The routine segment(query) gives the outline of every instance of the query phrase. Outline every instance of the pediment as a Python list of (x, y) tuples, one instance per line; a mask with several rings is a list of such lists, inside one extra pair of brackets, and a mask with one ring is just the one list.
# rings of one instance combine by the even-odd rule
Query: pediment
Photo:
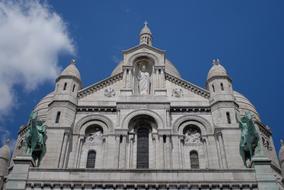
[(186, 98), (205, 99), (209, 99), (210, 95), (209, 91), (198, 86), (192, 83), (182, 79), (176, 77), (167, 73), (166, 74), (166, 80), (169, 83), (167, 87), (168, 93), (168, 95), (172, 96), (174, 98)]
[(124, 53), (122, 54), (127, 54), (132, 53), (140, 49), (147, 49), (156, 53), (163, 54), (165, 54), (165, 51), (155, 47), (144, 44), (141, 44), (130, 48), (126, 50), (121, 51)]
[(81, 99), (82, 99), (95, 93), (99, 93), (102, 96), (108, 97), (112, 97), (113, 96), (112, 93), (113, 93), (111, 89), (114, 89), (115, 91), (114, 87), (116, 88), (120, 88), (120, 86), (119, 82), (122, 81), (123, 75), (123, 73), (122, 72), (115, 75), (98, 82), (89, 86), (85, 88), (84, 88), (78, 92), (78, 98)]

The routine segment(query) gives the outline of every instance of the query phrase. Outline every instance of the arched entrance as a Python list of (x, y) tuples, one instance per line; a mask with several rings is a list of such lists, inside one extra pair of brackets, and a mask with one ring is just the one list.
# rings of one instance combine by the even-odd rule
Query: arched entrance
[(150, 160), (151, 154), (150, 149), (151, 143), (150, 134), (152, 133), (153, 129), (157, 128), (157, 125), (155, 121), (151, 116), (145, 115), (138, 115), (131, 119), (129, 125), (129, 129), (135, 133), (136, 139), (136, 155), (134, 159), (136, 160), (136, 168), (149, 168), (150, 166)]

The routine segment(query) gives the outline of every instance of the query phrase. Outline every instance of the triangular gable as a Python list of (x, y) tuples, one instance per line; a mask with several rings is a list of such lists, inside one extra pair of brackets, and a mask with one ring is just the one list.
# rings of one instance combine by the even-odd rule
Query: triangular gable
[(179, 86), (189, 90), (195, 94), (196, 94), (203, 97), (207, 99), (209, 99), (210, 95), (209, 91), (207, 91), (207, 90), (200, 87), (187, 81), (176, 77), (167, 73), (165, 73), (166, 80), (167, 80)]
[(166, 51), (150, 46), (145, 44), (142, 44), (135, 46), (126, 50), (121, 51), (124, 53), (124, 54), (133, 52), (139, 49), (144, 48), (151, 50), (160, 54), (164, 54), (165, 52)]
[(123, 76), (123, 72), (122, 72), (107, 78), (103, 80), (89, 86), (80, 90), (78, 93), (78, 97), (81, 98), (82, 98), (91, 94), (101, 89), (111, 85), (112, 84), (116, 83), (118, 81), (122, 80)]

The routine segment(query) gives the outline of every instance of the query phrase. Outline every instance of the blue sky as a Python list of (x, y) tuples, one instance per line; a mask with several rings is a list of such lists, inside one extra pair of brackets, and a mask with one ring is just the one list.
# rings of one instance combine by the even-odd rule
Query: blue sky
[[(95, 1), (91, 0), (73, 1), (47, 1), (49, 11), (58, 15), (64, 23), (64, 32), (69, 37), (72, 44), (71, 49), (66, 42), (61, 48), (66, 51), (57, 53), (56, 65), (61, 69), (68, 65), (71, 58), (75, 57), (79, 68), (84, 87), (108, 76), (121, 58), (121, 51), (130, 48), (138, 43), (138, 34), (145, 20), (147, 20), (153, 34), (153, 45), (166, 51), (167, 58), (173, 62), (184, 79), (203, 87), (205, 86), (207, 74), (211, 66), (212, 59), (219, 58), (233, 80), (233, 88), (246, 96), (256, 107), (263, 122), (271, 128), (273, 132), (275, 145), (279, 149), (279, 140), (284, 137), (284, 129), (282, 122), (284, 104), (282, 99), (283, 75), (284, 13), (284, 1), (280, 0), (240, 0), (236, 1), (228, 0), (190, 0), (168, 1), (160, 0), (130, 1)], [(27, 88), (21, 83), (15, 83), (13, 88), (14, 97), (18, 100), (7, 110), (1, 110), (6, 114), (0, 121), (0, 127), (7, 129), (11, 138), (16, 138), (18, 127), (27, 122), (28, 116), (37, 102), (54, 88), (54, 74), (51, 78), (44, 80), (31, 89)], [(34, 81), (41, 79), (36, 77)]]

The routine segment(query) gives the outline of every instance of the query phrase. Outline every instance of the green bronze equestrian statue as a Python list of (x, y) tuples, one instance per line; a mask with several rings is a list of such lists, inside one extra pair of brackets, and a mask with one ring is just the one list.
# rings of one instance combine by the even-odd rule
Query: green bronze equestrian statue
[(246, 112), (239, 122), (239, 126), (241, 130), (240, 150), (240, 153), (245, 166), (248, 167), (247, 162), (247, 160), (251, 161), (253, 156), (254, 156), (256, 147), (257, 147), (259, 139), (259, 136), (256, 130), (252, 117), (251, 113), (247, 112)]
[(39, 166), (42, 159), (46, 152), (46, 144), (45, 144), (47, 136), (46, 135), (46, 127), (47, 126), (43, 125), (43, 122), (37, 119), (37, 114), (36, 112), (32, 112), (30, 116), (28, 124), (28, 128), (25, 136), (26, 146), (26, 153), (31, 156), (36, 163), (37, 166)]

